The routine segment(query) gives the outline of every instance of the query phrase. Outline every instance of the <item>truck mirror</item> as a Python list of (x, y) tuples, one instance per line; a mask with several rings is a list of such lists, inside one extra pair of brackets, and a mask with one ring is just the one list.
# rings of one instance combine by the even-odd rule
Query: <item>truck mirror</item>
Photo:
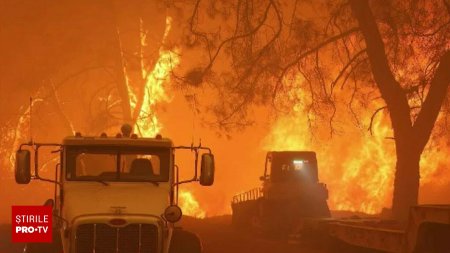
[(202, 155), (201, 164), (200, 184), (204, 186), (209, 186), (213, 184), (214, 180), (214, 175), (215, 169), (214, 158), (213, 154), (206, 153)]
[(30, 151), (28, 150), (19, 150), (16, 152), (15, 163), (15, 179), (18, 184), (27, 184), (29, 183), (31, 179), (30, 160)]

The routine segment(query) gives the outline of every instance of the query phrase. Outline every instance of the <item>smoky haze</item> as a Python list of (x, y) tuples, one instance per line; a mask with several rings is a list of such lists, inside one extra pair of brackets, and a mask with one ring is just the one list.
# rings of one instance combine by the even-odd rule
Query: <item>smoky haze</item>
[[(230, 202), (233, 195), (260, 186), (259, 176), (263, 173), (265, 152), (269, 150), (315, 150), (318, 155), (320, 181), (327, 184), (330, 193), (329, 204), (332, 209), (377, 213), (391, 205), (395, 162), (395, 146), (388, 113), (382, 112), (372, 118), (373, 113), (380, 105), (376, 103), (356, 103), (354, 111), (349, 112), (346, 102), (337, 103), (335, 126), (330, 126), (326, 120), (318, 119), (315, 127), (310, 127), (309, 96), (304, 89), (307, 81), (295, 73), (286, 87), (289, 92), (280, 100), (290, 101), (281, 112), (262, 102), (251, 105), (245, 115), (241, 115), (231, 128), (219, 124), (221, 111), (214, 106), (224, 95), (212, 85), (197, 85), (195, 71), (185, 79), (180, 76), (205, 63), (206, 52), (186, 42), (186, 29), (193, 6), (184, 8), (151, 3), (142, 7), (132, 4), (124, 9), (124, 2), (96, 1), (71, 1), (60, 5), (51, 1), (28, 1), (22, 2), (0, 1), (0, 109), (0, 153), (1, 157), (0, 200), (1, 223), (9, 223), (10, 205), (40, 205), (53, 194), (52, 184), (34, 181), (28, 186), (17, 185), (14, 181), (12, 156), (19, 143), (28, 141), (31, 127), (33, 140), (41, 142), (59, 142), (64, 137), (78, 131), (86, 135), (99, 135), (102, 131), (114, 136), (123, 122), (132, 122), (141, 127), (139, 135), (149, 137), (158, 132), (180, 145), (201, 144), (211, 147), (216, 157), (216, 179), (213, 187), (205, 188), (194, 184), (183, 186), (183, 190), (192, 194), (207, 217), (230, 213)], [(432, 137), (422, 156), (421, 171), (420, 203), (450, 203), (450, 175), (448, 170), (450, 146), (448, 132), (435, 130), (436, 134)], [(191, 177), (193, 161), (191, 154), (177, 152), (177, 163), (181, 168), (182, 177)], [(42, 172), (50, 178), (53, 174), (54, 164), (50, 161)], [(215, 71), (226, 70), (228, 58), (215, 66)], [(328, 62), (333, 62), (333, 55), (329, 52), (324, 54)], [(29, 106), (29, 97), (33, 97), (32, 113)], [(347, 95), (352, 92), (344, 90), (340, 95)], [(372, 134), (366, 129), (372, 124)], [(46, 155), (44, 161), (48, 161), (52, 158)], [(232, 27), (231, 21), (223, 26)], [(220, 23), (217, 19), (210, 27)], [(444, 117), (439, 117), (437, 121), (444, 121)], [(251, 94), (257, 90), (248, 89)], [(358, 120), (353, 115), (356, 111)]]

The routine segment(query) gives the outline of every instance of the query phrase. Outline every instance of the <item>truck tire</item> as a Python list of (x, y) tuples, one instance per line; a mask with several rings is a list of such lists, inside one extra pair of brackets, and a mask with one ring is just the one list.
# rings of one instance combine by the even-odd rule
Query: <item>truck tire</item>
[(196, 234), (186, 231), (179, 229), (177, 229), (173, 231), (172, 237), (169, 249), (169, 253), (202, 253), (202, 246), (201, 242), (199, 238)]

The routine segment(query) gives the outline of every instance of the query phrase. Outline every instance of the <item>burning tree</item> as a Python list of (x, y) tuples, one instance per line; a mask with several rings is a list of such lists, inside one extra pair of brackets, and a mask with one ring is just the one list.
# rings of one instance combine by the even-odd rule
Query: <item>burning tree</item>
[[(102, 1), (94, 3), (89, 1), (79, 1), (57, 4), (45, 0), (37, 3), (2, 3), (2, 36), (3, 42), (0, 48), (5, 68), (1, 68), (1, 84), (4, 106), (8, 106), (8, 112), (4, 111), (0, 116), (5, 122), (1, 126), (6, 134), (2, 136), (0, 153), (8, 175), (13, 171), (14, 153), (19, 143), (24, 142), (29, 138), (28, 130), (31, 129), (36, 141), (55, 141), (65, 136), (73, 134), (75, 130), (81, 131), (85, 134), (115, 133), (124, 122), (134, 125), (136, 133), (146, 137), (153, 136), (162, 128), (155, 115), (156, 103), (168, 100), (164, 87), (171, 71), (178, 63), (178, 56), (166, 45), (166, 39), (171, 28), (171, 19), (168, 15), (168, 8), (164, 3), (135, 1)], [(6, 92), (17, 91), (13, 100)], [(32, 106), (27, 104), (29, 96), (33, 97)], [(31, 124), (30, 114), (33, 114), (33, 124)]]
[(206, 63), (189, 71), (182, 80), (194, 86), (207, 83), (217, 90), (221, 98), (214, 108), (219, 127), (226, 129), (241, 125), (252, 105), (270, 103), (277, 112), (291, 108), (299, 99), (291, 94), (298, 90), (308, 92), (306, 115), (311, 129), (315, 130), (323, 122), (327, 122), (332, 136), (335, 132), (336, 116), (339, 106), (344, 100), (356, 123), (360, 124), (357, 105), (373, 111), (369, 126), (370, 131), (376, 113), (387, 110), (392, 128), (396, 154), (396, 167), (392, 207), (394, 217), (401, 220), (406, 217), (410, 206), (417, 204), (420, 174), (420, 157), (429, 139), (443, 103), (448, 106), (448, 88), (450, 81), (450, 5), (447, 0), (424, 1), (372, 1), (365, 0), (333, 1), (263, 1), (241, 0), (235, 2), (225, 1), (199, 1), (195, 3), (187, 28), (191, 31), (185, 42), (190, 47), (205, 49)]
[[(170, 100), (167, 90), (171, 71), (179, 64), (178, 49), (168, 43), (168, 36), (173, 30), (169, 3), (160, 1), (73, 1), (62, 4), (44, 0), (36, 2), (3, 3), (1, 8), (2, 26), (0, 33), (2, 40), (0, 47), (2, 67), (0, 71), (1, 105), (9, 110), (3, 110), (0, 116), (3, 122), (0, 126), (4, 133), (0, 139), (0, 153), (3, 158), (1, 162), (6, 173), (1, 173), (6, 184), (13, 184), (14, 154), (20, 143), (25, 142), (30, 138), (29, 129), (33, 132), (34, 141), (46, 141), (55, 142), (68, 135), (72, 135), (76, 131), (80, 131), (85, 135), (115, 134), (124, 122), (131, 124), (138, 135), (145, 137), (153, 137), (160, 132), (162, 126), (156, 115), (157, 105)], [(180, 196), (185, 214), (201, 217), (205, 216), (192, 194), (186, 190)], [(9, 93), (15, 92), (13, 100)], [(30, 95), (34, 99), (28, 104)], [(47, 194), (42, 191), (36, 191), (41, 194)]]
[[(167, 12), (167, 5), (152, 2), (144, 3), (137, 1), (119, 1), (99, 3), (81, 2), (60, 5), (44, 1), (34, 10), (28, 2), (19, 6), (6, 5), (6, 10), (11, 10), (5, 18), (8, 29), (4, 35), (8, 39), (6, 45), (17, 49), (17, 51), (34, 52), (25, 54), (33, 60), (32, 62), (25, 57), (10, 57), (11, 63), (2, 77), (9, 91), (16, 87), (21, 87), (17, 99), (22, 108), (15, 104), (10, 107), (19, 116), (6, 118), (11, 122), (18, 122), (14, 132), (7, 138), (22, 139), (27, 138), (28, 120), (31, 113), (30, 108), (22, 104), (28, 104), (28, 96), (34, 96), (35, 129), (42, 123), (39, 114), (51, 114), (58, 121), (49, 126), (62, 135), (73, 134), (75, 129), (91, 134), (98, 134), (102, 132), (117, 131), (117, 127), (126, 122), (136, 125), (136, 130), (142, 135), (154, 135), (160, 127), (154, 114), (156, 101), (168, 100), (163, 86), (172, 68), (178, 64), (178, 57), (165, 46), (166, 38), (171, 28), (171, 20)], [(16, 38), (16, 34), (31, 34), (34, 43), (24, 43), (20, 38)], [(33, 21), (24, 25), (14, 25), (20, 15)], [(20, 70), (31, 74), (23, 75)], [(48, 34), (40, 37), (34, 34)], [(75, 14), (79, 19), (71, 19)]]

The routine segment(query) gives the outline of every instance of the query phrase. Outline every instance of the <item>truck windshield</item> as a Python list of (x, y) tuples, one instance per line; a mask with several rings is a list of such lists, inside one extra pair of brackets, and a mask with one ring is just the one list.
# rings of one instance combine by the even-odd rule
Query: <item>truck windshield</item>
[(152, 182), (164, 182), (168, 181), (170, 157), (170, 149), (153, 148), (119, 147), (77, 147), (66, 147), (66, 179), (70, 181), (102, 181), (143, 182), (147, 181)]

